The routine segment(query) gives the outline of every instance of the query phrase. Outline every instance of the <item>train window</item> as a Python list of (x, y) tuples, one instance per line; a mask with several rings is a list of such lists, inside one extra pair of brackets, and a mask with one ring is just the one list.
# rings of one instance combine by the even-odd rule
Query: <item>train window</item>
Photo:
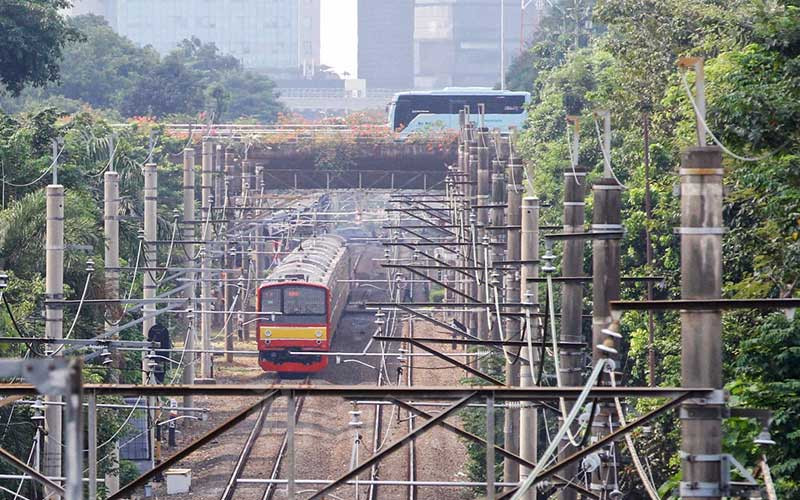
[(260, 308), (261, 312), (273, 312), (280, 313), (282, 310), (281, 291), (281, 287), (271, 287), (262, 289), (261, 294), (261, 299)]
[(308, 287), (289, 286), (284, 287), (283, 310), (283, 315), (324, 315), (326, 312), (325, 290), (317, 287)]
[(297, 324), (322, 325), (327, 322), (327, 306), (326, 289), (317, 287), (284, 285), (262, 289), (261, 296), (260, 312), (264, 313), (275, 312), (280, 315), (264, 315), (261, 319), (262, 324)]

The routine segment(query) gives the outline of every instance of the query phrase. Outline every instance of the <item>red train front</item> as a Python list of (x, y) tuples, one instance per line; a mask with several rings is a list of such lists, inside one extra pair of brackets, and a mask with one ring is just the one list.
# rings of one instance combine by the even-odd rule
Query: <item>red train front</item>
[(306, 373), (321, 371), (327, 364), (327, 356), (313, 355), (312, 352), (328, 352), (330, 337), (330, 292), (325, 285), (297, 282), (285, 282), (265, 285), (259, 289), (258, 301), (258, 309), (261, 314), (257, 336), (260, 366), (266, 371)]
[(259, 355), (259, 363), (263, 370), (289, 375), (319, 372), (327, 366), (328, 356), (321, 354), (329, 351), (338, 321), (343, 311), (348, 298), (350, 269), (349, 256), (344, 239), (338, 236), (326, 235), (305, 240), (272, 269), (267, 283), (259, 287), (257, 298), (257, 306), (259, 313), (257, 336)]

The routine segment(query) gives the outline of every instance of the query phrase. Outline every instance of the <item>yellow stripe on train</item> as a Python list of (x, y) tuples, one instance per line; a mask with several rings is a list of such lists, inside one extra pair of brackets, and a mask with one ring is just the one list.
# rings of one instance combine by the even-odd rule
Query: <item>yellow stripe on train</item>
[(316, 340), (323, 340), (327, 339), (327, 327), (276, 327), (262, 326), (260, 329), (260, 338), (263, 340), (284, 340), (293, 339)]

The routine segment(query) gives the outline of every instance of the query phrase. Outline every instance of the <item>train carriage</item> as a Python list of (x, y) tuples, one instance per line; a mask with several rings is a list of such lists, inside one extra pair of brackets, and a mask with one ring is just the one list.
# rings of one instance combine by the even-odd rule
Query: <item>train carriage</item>
[(306, 374), (320, 371), (327, 366), (327, 356), (313, 354), (329, 351), (338, 322), (346, 305), (350, 289), (349, 279), (351, 271), (349, 253), (344, 239), (338, 236), (326, 235), (305, 240), (279, 263), (269, 276), (269, 282), (259, 287), (257, 298), (257, 306), (259, 313), (257, 336), (259, 363), (263, 370), (288, 374)]

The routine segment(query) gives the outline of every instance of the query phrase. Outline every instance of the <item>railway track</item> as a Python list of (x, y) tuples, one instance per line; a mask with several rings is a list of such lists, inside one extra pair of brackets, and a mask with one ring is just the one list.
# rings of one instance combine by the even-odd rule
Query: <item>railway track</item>
[[(233, 500), (236, 496), (238, 481), (241, 477), (246, 467), (251, 454), (260, 437), (266, 420), (273, 405), (274, 399), (262, 405), (251, 430), (243, 446), (238, 459), (232, 471), (231, 475), (219, 500)], [(287, 425), (287, 430), (283, 432), (282, 442), (275, 456), (271, 473), (270, 480), (278, 479), (282, 463), (288, 447), (289, 434)], [(276, 483), (268, 483), (262, 496), (262, 500), (272, 500), (276, 490)], [(296, 402), (296, 406), (293, 418), (295, 426), (298, 421), (304, 405), (305, 397), (299, 397)], [(310, 377), (305, 377), (301, 383), (305, 384), (309, 382)]]

